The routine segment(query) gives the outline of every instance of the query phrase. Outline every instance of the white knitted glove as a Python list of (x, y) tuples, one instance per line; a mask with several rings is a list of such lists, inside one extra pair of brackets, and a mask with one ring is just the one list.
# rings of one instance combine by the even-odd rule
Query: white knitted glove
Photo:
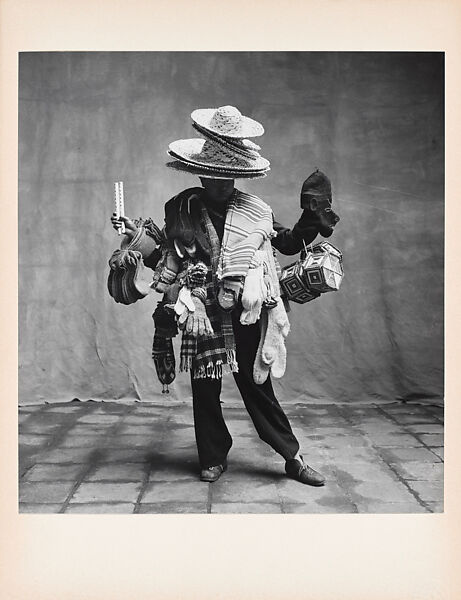
[(262, 305), (267, 296), (267, 288), (264, 279), (264, 268), (262, 264), (260, 265), (249, 269), (245, 279), (242, 297), (242, 302), (243, 310), (239, 321), (243, 324), (253, 324), (259, 319)]
[(213, 334), (214, 332), (210, 321), (206, 313), (205, 306), (201, 299), (193, 295), (191, 299), (195, 309), (193, 311), (186, 309), (187, 316), (184, 318), (182, 314), (177, 324), (189, 334), (194, 337), (199, 337)]
[(177, 300), (174, 307), (175, 312), (180, 318), (186, 310), (195, 311), (195, 306), (192, 300), (191, 290), (184, 286), (180, 289)]

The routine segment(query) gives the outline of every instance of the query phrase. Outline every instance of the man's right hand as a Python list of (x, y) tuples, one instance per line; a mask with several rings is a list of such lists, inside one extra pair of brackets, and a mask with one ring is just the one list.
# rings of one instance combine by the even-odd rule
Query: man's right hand
[(135, 224), (130, 218), (126, 217), (121, 217), (117, 218), (116, 214), (114, 212), (111, 218), (112, 227), (117, 231), (117, 233), (123, 222), (125, 226), (125, 234), (130, 241), (133, 238), (137, 230), (137, 228)]

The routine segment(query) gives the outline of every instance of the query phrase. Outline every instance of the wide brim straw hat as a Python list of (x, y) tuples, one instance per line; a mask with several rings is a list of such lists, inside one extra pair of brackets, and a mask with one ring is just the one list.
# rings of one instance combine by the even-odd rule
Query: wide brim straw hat
[(234, 149), (229, 146), (225, 146), (210, 139), (192, 138), (193, 139), (178, 140), (169, 144), (169, 154), (178, 159), (193, 164), (218, 170), (225, 169), (236, 172), (261, 171), (268, 169), (270, 165), (269, 161), (261, 156), (256, 152), (244, 154)]
[[(205, 178), (218, 179), (257, 179), (265, 177), (270, 168), (260, 171), (234, 171), (227, 169), (215, 169), (187, 162), (183, 160), (176, 159), (176, 160), (166, 163), (166, 166), (177, 171), (190, 174)], [(174, 158), (172, 154), (168, 153)]]
[(258, 157), (260, 157), (259, 151), (261, 147), (250, 140), (237, 138), (232, 139), (223, 137), (206, 130), (195, 123), (193, 123), (193, 128), (201, 135), (207, 139), (210, 140), (232, 152), (239, 154), (251, 159)]
[(213, 133), (224, 137), (241, 139), (262, 136), (264, 133), (264, 127), (258, 122), (241, 114), (237, 108), (232, 106), (225, 106), (217, 108), (200, 109), (194, 110), (191, 114), (192, 120), (201, 127)]

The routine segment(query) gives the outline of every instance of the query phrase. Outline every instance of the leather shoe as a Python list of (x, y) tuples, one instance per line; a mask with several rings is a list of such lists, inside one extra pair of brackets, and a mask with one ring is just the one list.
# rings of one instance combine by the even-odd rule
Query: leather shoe
[(315, 486), (322, 486), (325, 482), (325, 478), (320, 474), (306, 464), (302, 456), (300, 456), (301, 460), (295, 459), (297, 458), (287, 460), (285, 464), (285, 470), (288, 476), (304, 484)]
[(227, 461), (224, 461), (224, 463), (216, 466), (211, 466), (201, 470), (200, 480), (206, 482), (213, 482), (217, 481), (224, 471), (225, 472), (227, 469)]

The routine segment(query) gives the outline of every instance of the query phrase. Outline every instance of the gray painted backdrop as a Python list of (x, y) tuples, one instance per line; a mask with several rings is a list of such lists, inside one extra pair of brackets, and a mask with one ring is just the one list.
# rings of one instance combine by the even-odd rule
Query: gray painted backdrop
[[(152, 217), (161, 225), (164, 203), (181, 189), (198, 184), (196, 178), (164, 168), (169, 141), (196, 136), (188, 117), (194, 108), (232, 104), (263, 123), (267, 133), (261, 138), (262, 152), (273, 164), (268, 178), (240, 185), (270, 203), (278, 220), (291, 227), (299, 216), (299, 193), (302, 182), (317, 166), (330, 176), (334, 189), (334, 205), (342, 220), (331, 240), (344, 252), (346, 276), (342, 289), (303, 306), (292, 305), (287, 375), (275, 385), (281, 401), (375, 401), (402, 398), (443, 398), (443, 55), (439, 53), (226, 53), (89, 53), (24, 53), (20, 55), (19, 121), (20, 402), (97, 398), (163, 400), (150, 357), (155, 296), (128, 307), (115, 304), (106, 291), (107, 260), (120, 241), (110, 227), (113, 181), (124, 180), (127, 215)], [(189, 399), (188, 376), (180, 375), (173, 390), (173, 398)], [(231, 378), (225, 378), (225, 398), (238, 399)]]

